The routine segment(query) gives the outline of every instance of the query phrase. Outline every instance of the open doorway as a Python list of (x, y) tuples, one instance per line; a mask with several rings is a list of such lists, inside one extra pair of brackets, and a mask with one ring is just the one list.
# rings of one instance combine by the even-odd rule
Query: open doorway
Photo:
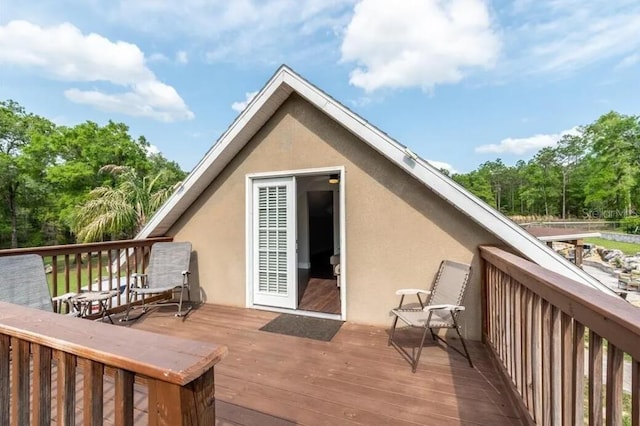
[(309, 275), (312, 278), (327, 279), (334, 279), (333, 267), (330, 263), (330, 259), (334, 252), (334, 232), (333, 191), (311, 191), (307, 192), (308, 206), (309, 242), (310, 262)]
[(251, 230), (247, 234), (248, 259), (247, 266), (247, 306), (278, 310), (297, 310), (303, 315), (340, 319), (346, 319), (346, 291), (345, 268), (346, 260), (341, 252), (346, 243), (344, 225), (344, 171), (340, 168), (319, 170), (299, 170), (269, 174), (249, 175), (247, 181), (247, 220)]
[(307, 235), (299, 235), (299, 241), (303, 241), (307, 245), (306, 249), (308, 262), (303, 262), (304, 267), (298, 269), (299, 299), (298, 309), (302, 310), (335, 314), (341, 314), (340, 293), (335, 267), (336, 261), (339, 257), (339, 223), (337, 207), (338, 203), (338, 194), (337, 185), (329, 183), (329, 176), (316, 176), (305, 185), (301, 185), (304, 191), (305, 206), (299, 206), (300, 210), (299, 220), (306, 222), (306, 226), (297, 228)]

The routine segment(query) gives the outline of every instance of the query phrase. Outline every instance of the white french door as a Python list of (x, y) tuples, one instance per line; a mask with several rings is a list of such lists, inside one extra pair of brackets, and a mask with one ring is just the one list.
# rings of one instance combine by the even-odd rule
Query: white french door
[(253, 180), (253, 281), (253, 304), (293, 309), (297, 309), (297, 270), (296, 247), (296, 199), (295, 176)]

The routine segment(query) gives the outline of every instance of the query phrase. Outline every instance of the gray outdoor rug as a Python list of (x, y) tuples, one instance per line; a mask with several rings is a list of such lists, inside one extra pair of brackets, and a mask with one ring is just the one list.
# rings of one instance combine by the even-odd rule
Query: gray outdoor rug
[(301, 337), (324, 341), (330, 341), (338, 331), (343, 323), (342, 321), (309, 317), (289, 314), (282, 314), (259, 329), (262, 331), (283, 334), (292, 336)]

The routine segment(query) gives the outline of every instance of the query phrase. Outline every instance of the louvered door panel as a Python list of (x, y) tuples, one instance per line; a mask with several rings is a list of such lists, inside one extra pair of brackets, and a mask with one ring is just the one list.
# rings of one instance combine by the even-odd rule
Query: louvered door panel
[(254, 304), (282, 307), (295, 309), (297, 300), (295, 247), (295, 182), (293, 177), (275, 179), (255, 180), (253, 184), (253, 246), (253, 276)]

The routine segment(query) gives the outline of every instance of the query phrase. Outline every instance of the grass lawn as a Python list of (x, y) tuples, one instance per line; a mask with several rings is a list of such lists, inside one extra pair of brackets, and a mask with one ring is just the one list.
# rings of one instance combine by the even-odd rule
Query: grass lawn
[(624, 254), (629, 255), (634, 255), (640, 251), (640, 244), (629, 243), (623, 242), (614, 241), (601, 238), (585, 238), (585, 242), (597, 245), (609, 249), (617, 249), (621, 250)]
[[(622, 426), (631, 426), (631, 396), (629, 393), (622, 391)], [(584, 424), (589, 424), (588, 412), (589, 414), (588, 397), (588, 378), (585, 378), (583, 391), (584, 411)], [(605, 394), (603, 391), (602, 398), (602, 407), (606, 407), (606, 401)], [(607, 387), (604, 384), (603, 389)]]
[[(89, 283), (89, 270), (91, 270), (91, 277), (94, 282), (98, 277), (99, 270), (97, 257), (92, 257), (90, 267), (87, 261), (81, 265), (81, 281), (78, 283), (76, 268), (75, 258), (69, 258), (69, 291), (76, 292), (83, 286), (87, 286)], [(59, 256), (57, 259), (57, 295), (63, 294), (67, 291), (65, 288), (65, 269), (64, 256)], [(47, 274), (47, 278), (49, 285), (53, 293), (53, 278), (52, 274)], [(44, 259), (45, 265), (52, 265), (52, 257), (45, 257)], [(107, 256), (103, 256), (102, 263), (103, 267), (109, 264)], [(108, 277), (106, 270), (103, 269), (102, 274), (103, 279)]]

